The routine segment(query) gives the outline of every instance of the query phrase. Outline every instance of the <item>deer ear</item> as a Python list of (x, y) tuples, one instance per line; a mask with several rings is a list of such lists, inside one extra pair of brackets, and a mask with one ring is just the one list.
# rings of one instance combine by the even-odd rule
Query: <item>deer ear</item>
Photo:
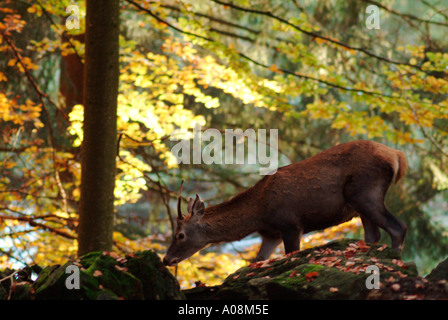
[(190, 197), (189, 200), (187, 210), (188, 214), (191, 214), (193, 208), (194, 200), (194, 199)]
[(198, 219), (202, 218), (202, 217), (205, 212), (205, 206), (203, 201), (198, 194), (196, 194), (196, 198), (192, 206), (192, 210), (191, 212), (192, 216), (193, 216)]

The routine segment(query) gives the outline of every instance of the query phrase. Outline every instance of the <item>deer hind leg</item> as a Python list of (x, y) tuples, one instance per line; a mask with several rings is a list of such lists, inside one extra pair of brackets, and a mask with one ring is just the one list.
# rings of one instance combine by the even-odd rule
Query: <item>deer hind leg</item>
[[(390, 236), (392, 241), (392, 247), (399, 252), (401, 251), (407, 230), (406, 225), (391, 214), (384, 205), (384, 198), (388, 188), (388, 186), (377, 182), (375, 183), (365, 183), (358, 185), (355, 183), (351, 182), (344, 188), (344, 196), (349, 205), (362, 216), (369, 226), (367, 228), (368, 232), (372, 238), (377, 237), (376, 231), (374, 231), (375, 227), (372, 224), (384, 229)], [(367, 190), (366, 185), (370, 186)]]
[(256, 257), (254, 261), (260, 261), (268, 259), (277, 246), (282, 242), (282, 238), (273, 238), (265, 236), (262, 236), (262, 244)]
[(285, 249), (285, 253), (288, 254), (288, 253), (300, 250), (300, 245), (301, 239), (303, 232), (303, 230), (299, 228), (291, 228), (286, 231), (282, 232), (282, 238), (284, 245)]

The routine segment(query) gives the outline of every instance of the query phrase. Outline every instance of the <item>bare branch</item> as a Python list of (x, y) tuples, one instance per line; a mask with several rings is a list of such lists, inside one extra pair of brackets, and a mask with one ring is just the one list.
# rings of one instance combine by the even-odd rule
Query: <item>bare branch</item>
[(230, 7), (244, 12), (257, 14), (266, 16), (276, 20), (285, 24), (292, 27), (300, 32), (312, 37), (321, 39), (347, 49), (356, 51), (361, 52), (365, 54), (378, 60), (386, 62), (391, 64), (407, 66), (420, 70), (422, 68), (419, 66), (410, 64), (410, 63), (395, 61), (379, 55), (373, 53), (363, 48), (351, 46), (329, 37), (318, 34), (318, 33), (306, 30), (292, 23), (285, 19), (275, 15), (269, 11), (258, 10), (239, 6), (232, 3), (222, 1), (218, 0), (210, 0), (218, 4)]

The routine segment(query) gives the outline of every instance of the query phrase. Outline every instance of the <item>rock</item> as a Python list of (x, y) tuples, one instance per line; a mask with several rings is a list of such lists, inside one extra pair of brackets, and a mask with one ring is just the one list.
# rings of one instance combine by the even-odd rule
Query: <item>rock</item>
[(433, 300), (448, 299), (448, 292), (446, 283), (429, 281), (421, 277), (409, 277), (405, 278), (401, 278), (393, 282), (388, 282), (384, 283), (380, 290), (373, 290), (368, 294), (367, 299), (372, 300)]
[[(203, 286), (192, 289), (181, 291), (176, 280), (163, 265), (157, 255), (151, 251), (143, 251), (121, 257), (111, 252), (94, 252), (62, 265), (49, 266), (43, 269), (36, 267), (28, 267), (18, 271), (6, 270), (0, 273), (0, 299), (13, 299), (17, 300), (34, 299), (73, 299), (80, 300), (93, 299), (98, 300), (127, 299), (132, 300), (175, 299), (206, 300), (265, 299), (320, 299), (329, 300), (334, 299), (355, 300), (364, 299), (385, 300), (448, 299), (447, 272), (447, 260), (438, 265), (427, 278), (419, 277), (414, 262), (403, 262), (397, 252), (384, 245), (371, 245), (359, 240), (350, 240), (344, 239), (331, 242), (325, 245), (293, 253), (274, 259), (256, 262), (240, 269), (227, 277), (221, 285), (211, 287)], [(66, 285), (71, 275), (70, 267), (79, 270), (80, 289), (68, 289)], [(33, 282), (31, 274), (38, 274), (37, 280)], [(377, 270), (379, 275), (372, 274), (372, 270)]]
[(448, 281), (448, 258), (438, 264), (426, 277), (426, 279), (431, 281), (446, 280)]
[(369, 289), (365, 283), (372, 281), (370, 272), (366, 272), (368, 267), (372, 266), (379, 271), (379, 284), (396, 281), (402, 278), (409, 278), (418, 276), (415, 264), (403, 262), (395, 251), (383, 245), (366, 245), (363, 241), (355, 240), (337, 240), (325, 245), (293, 253), (279, 258), (257, 262), (251, 264), (238, 270), (226, 278), (222, 285), (209, 288), (205, 287), (197, 288), (183, 291), (188, 299), (328, 299), (367, 299), (373, 291), (379, 291), (379, 289)]
[(179, 284), (175, 278), (166, 268), (162, 263), (157, 255), (151, 251), (142, 251), (134, 254), (132, 259), (128, 259), (125, 263), (125, 266), (132, 275), (136, 276), (141, 281), (144, 299), (149, 300), (157, 299), (158, 300), (171, 300), (186, 299), (179, 288)]
[[(158, 256), (153, 251), (144, 251), (122, 257), (112, 252), (93, 252), (79, 258), (74, 261), (70, 261), (63, 265), (50, 266), (40, 271), (37, 280), (33, 281), (28, 277), (25, 281), (15, 282), (11, 288), (9, 280), (7, 284), (2, 283), (0, 287), (0, 299), (18, 299), (54, 300), (58, 299), (65, 300), (107, 300), (124, 299), (128, 300), (179, 299), (184, 299), (184, 295), (180, 290), (178, 282), (163, 265)], [(80, 288), (67, 288), (67, 283), (74, 285), (75, 272), (79, 275)]]

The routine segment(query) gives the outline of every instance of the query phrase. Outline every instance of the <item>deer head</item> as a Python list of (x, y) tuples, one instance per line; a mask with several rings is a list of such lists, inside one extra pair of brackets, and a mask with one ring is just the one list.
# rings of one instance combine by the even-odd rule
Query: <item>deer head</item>
[(182, 188), (182, 182), (179, 193), (177, 204), (178, 217), (177, 218), (177, 228), (174, 234), (172, 242), (163, 260), (164, 265), (172, 266), (189, 257), (204, 247), (208, 244), (205, 234), (204, 225), (202, 221), (205, 211), (205, 204), (197, 194), (195, 199), (190, 198), (188, 205), (188, 215), (186, 216), (181, 213), (181, 199), (180, 195)]

